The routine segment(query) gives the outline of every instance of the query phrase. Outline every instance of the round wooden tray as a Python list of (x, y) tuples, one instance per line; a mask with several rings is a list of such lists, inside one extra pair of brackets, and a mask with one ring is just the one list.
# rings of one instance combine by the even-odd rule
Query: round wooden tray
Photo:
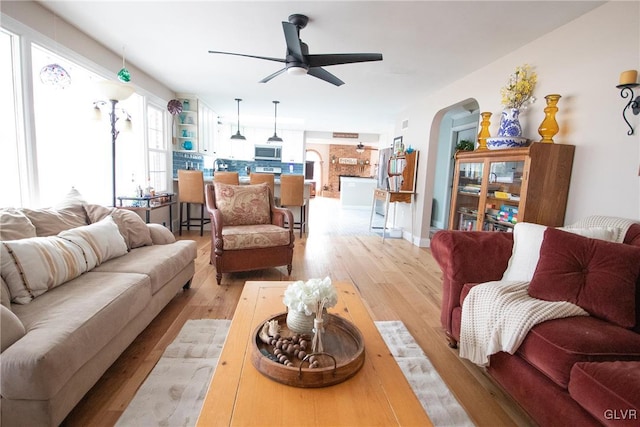
[(265, 376), (280, 383), (292, 386), (308, 388), (331, 386), (342, 382), (354, 376), (364, 364), (365, 355), (363, 338), (360, 332), (353, 324), (338, 316), (327, 313), (324, 318), (324, 329), (323, 342), (324, 352), (331, 356), (321, 354), (316, 356), (320, 363), (318, 368), (309, 368), (309, 364), (291, 356), (292, 366), (287, 366), (272, 360), (263, 354), (263, 349), (273, 355), (273, 346), (263, 343), (258, 335), (264, 323), (271, 320), (277, 320), (281, 328), (281, 336), (285, 337), (294, 335), (286, 325), (286, 313), (281, 313), (262, 322), (253, 333), (251, 356), (254, 367)]

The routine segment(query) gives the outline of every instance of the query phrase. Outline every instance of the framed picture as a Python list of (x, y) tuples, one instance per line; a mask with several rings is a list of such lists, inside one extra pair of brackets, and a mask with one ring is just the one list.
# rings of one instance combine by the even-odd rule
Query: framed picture
[(395, 137), (393, 140), (393, 147), (392, 145), (394, 155), (401, 154), (404, 152), (403, 136), (398, 136), (400, 137)]

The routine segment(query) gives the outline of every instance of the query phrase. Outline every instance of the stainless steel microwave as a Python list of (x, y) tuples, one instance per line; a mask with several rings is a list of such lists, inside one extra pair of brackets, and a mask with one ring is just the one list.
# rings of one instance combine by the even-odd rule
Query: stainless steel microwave
[(255, 145), (254, 160), (281, 160), (282, 156), (282, 147), (278, 145)]

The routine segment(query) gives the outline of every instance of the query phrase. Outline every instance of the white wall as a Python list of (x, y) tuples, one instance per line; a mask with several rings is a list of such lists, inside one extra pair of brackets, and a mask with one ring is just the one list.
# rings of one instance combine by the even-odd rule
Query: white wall
[[(610, 2), (521, 48), (412, 105), (399, 115), (396, 122), (396, 135), (404, 135), (404, 141), (421, 151), (418, 174), (414, 235), (420, 237), (420, 246), (427, 246), (434, 188), (434, 174), (439, 133), (439, 122), (443, 114), (441, 110), (470, 98), (476, 98), (481, 110), (493, 112), (491, 134), (496, 135), (501, 109), (500, 90), (516, 66), (527, 63), (533, 66), (538, 75), (538, 83), (534, 93), (539, 100), (521, 116), (524, 136), (539, 141), (537, 129), (544, 116), (545, 94), (558, 93), (562, 95), (557, 116), (560, 132), (554, 138), (555, 143), (575, 144), (576, 148), (565, 223), (569, 224), (588, 215), (599, 214), (640, 219), (640, 116), (630, 115), (630, 121), (636, 130), (635, 135), (627, 136), (628, 129), (621, 116), (625, 102), (616, 86), (621, 71), (640, 68), (640, 2)], [(405, 229), (409, 228), (409, 208), (399, 205), (400, 218)], [(408, 118), (411, 126), (401, 132), (401, 121)]]
[[(97, 66), (93, 71), (106, 71), (115, 78), (117, 73), (122, 67), (122, 58), (121, 53), (114, 53), (59, 17), (55, 18), (52, 13), (37, 3), (30, 1), (14, 1), (0, 3), (1, 12), (11, 17), (57, 43), (57, 47), (60, 51), (73, 52), (91, 61)], [(132, 77), (131, 83), (138, 88), (143, 89), (160, 98), (166, 100), (173, 99), (175, 93), (152, 77), (128, 62), (127, 67)], [(89, 2), (86, 7), (91, 7)], [(122, 13), (126, 13), (125, 7)]]

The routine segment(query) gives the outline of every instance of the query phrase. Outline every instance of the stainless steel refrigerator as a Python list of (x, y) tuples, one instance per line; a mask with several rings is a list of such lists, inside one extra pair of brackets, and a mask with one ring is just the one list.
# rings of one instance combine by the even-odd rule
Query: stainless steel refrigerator
[[(388, 184), (388, 164), (393, 152), (393, 148), (384, 148), (379, 150), (379, 158), (377, 170), (377, 188), (387, 190), (389, 189)], [(384, 215), (385, 207), (385, 203), (381, 200), (376, 200), (375, 211), (377, 214)]]

